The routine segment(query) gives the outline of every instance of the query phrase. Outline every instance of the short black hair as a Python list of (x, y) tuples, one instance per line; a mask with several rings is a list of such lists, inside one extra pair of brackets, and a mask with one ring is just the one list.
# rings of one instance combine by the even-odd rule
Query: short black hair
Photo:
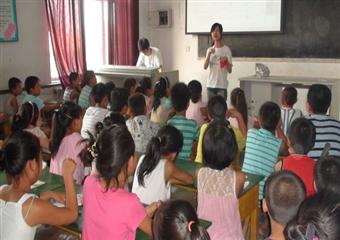
[(104, 85), (106, 84), (101, 83), (97, 83), (92, 89), (91, 92), (91, 96), (93, 96), (95, 103), (99, 103), (106, 97), (110, 98), (109, 97), (109, 93), (108, 88)]
[(124, 81), (123, 87), (127, 89), (129, 92), (132, 87), (137, 85), (137, 83), (136, 79), (132, 78), (126, 78)]
[(71, 72), (69, 76), (70, 83), (71, 83), (76, 80), (77, 80), (77, 79), (79, 76), (78, 72)]
[(303, 118), (297, 118), (292, 122), (290, 127), (288, 131), (288, 137), (296, 153), (301, 154), (307, 154), (313, 147), (315, 143), (316, 130), (313, 124), (309, 119)]
[(282, 97), (282, 101), (283, 99), (289, 107), (292, 107), (297, 101), (297, 91), (295, 87), (291, 86), (288, 86), (283, 89), (281, 97)]
[(144, 77), (139, 83), (140, 87), (142, 87), (143, 91), (144, 94), (146, 90), (151, 89), (152, 89), (152, 82), (151, 78), (147, 77)]
[(180, 82), (174, 85), (171, 90), (171, 102), (176, 112), (179, 112), (184, 111), (187, 109), (189, 102), (190, 98), (190, 94), (188, 86), (184, 83)]
[(330, 192), (334, 192), (338, 194), (340, 194), (340, 158), (332, 156), (327, 156), (329, 157), (322, 158), (317, 161), (314, 170), (314, 178), (316, 187), (318, 192), (325, 191)]
[(127, 89), (123, 88), (116, 88), (112, 90), (111, 94), (110, 103), (111, 107), (111, 111), (116, 112), (121, 112), (121, 111), (125, 105), (126, 107), (128, 104), (129, 93)]
[(276, 172), (269, 176), (265, 183), (264, 191), (264, 195), (270, 216), (277, 222), (280, 224), (285, 225), (294, 218), (298, 211), (299, 207), (301, 203), (306, 197), (306, 190), (304, 184), (300, 178), (294, 173), (289, 171), (284, 170), (282, 171)]
[(38, 82), (39, 82), (39, 78), (35, 76), (30, 76), (26, 78), (25, 81), (25, 89), (28, 94), (30, 94), (30, 90), (35, 87)]
[(13, 77), (9, 79), (8, 84), (8, 85), (10, 92), (17, 87), (17, 85), (21, 83), (21, 80), (15, 77)]
[(143, 51), (149, 48), (150, 46), (149, 40), (146, 38), (141, 38), (140, 40), (139, 38), (138, 45), (138, 49), (139, 51)]
[(261, 124), (261, 127), (269, 131), (275, 131), (276, 128), (280, 120), (281, 116), (281, 112), (280, 108), (276, 103), (272, 102), (266, 102), (260, 107), (259, 111), (259, 115)]
[(216, 120), (221, 121), (226, 119), (226, 116), (225, 116), (227, 109), (227, 104), (225, 100), (222, 96), (218, 95), (211, 97), (208, 102), (208, 112), (210, 116), (213, 120)]
[(202, 92), (202, 86), (200, 82), (196, 80), (193, 80), (189, 82), (188, 86), (190, 94), (191, 101), (194, 103), (197, 103), (200, 99)]
[(236, 140), (235, 135), (232, 129), (228, 127), (225, 123), (219, 122), (213, 122), (209, 124), (209, 125), (206, 131), (204, 132), (202, 148), (203, 157), (203, 161), (205, 165), (213, 169), (221, 170), (227, 167), (235, 160), (238, 149)]
[(88, 85), (90, 81), (94, 76), (95, 78), (95, 74), (93, 70), (87, 70), (84, 75), (84, 85)]
[(145, 97), (141, 94), (139, 93), (137, 93), (129, 97), (128, 102), (128, 106), (131, 112), (134, 116), (145, 115), (145, 111), (146, 107)]
[(329, 107), (331, 103), (331, 99), (332, 97), (330, 89), (326, 86), (321, 84), (313, 84), (309, 89), (307, 95), (307, 101), (310, 106), (312, 109), (313, 113), (318, 114), (326, 114)]

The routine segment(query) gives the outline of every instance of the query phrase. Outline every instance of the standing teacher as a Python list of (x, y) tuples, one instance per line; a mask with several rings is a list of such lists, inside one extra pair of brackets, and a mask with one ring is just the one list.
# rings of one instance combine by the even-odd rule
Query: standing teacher
[(209, 66), (209, 73), (207, 81), (207, 89), (208, 99), (216, 95), (220, 95), (227, 99), (227, 90), (228, 82), (227, 78), (228, 74), (232, 72), (232, 53), (229, 47), (222, 44), (222, 37), (223, 29), (222, 25), (218, 23), (214, 23), (211, 28), (210, 32), (213, 42), (213, 46), (207, 49), (206, 58), (204, 64), (204, 69), (207, 69)]

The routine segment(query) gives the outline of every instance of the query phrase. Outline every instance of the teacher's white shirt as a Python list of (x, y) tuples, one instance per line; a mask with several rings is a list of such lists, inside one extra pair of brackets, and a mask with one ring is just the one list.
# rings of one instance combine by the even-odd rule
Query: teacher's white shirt
[[(217, 88), (226, 89), (228, 85), (227, 77), (228, 73), (226, 69), (227, 68), (221, 68), (220, 65), (220, 57), (227, 57), (230, 64), (232, 64), (232, 53), (229, 47), (225, 46), (224, 46), (220, 48), (215, 48), (215, 53), (210, 55), (209, 68), (209, 73), (207, 81), (207, 87), (212, 88)], [(208, 54), (209, 49), (208, 48), (206, 57)]]

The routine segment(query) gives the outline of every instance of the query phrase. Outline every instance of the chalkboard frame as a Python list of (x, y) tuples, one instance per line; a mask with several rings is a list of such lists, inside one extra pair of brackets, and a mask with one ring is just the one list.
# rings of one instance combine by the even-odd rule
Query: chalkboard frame
[[(284, 8), (285, 6), (284, 1), (286, 0), (281, 0), (281, 9), (280, 26), (280, 30), (278, 31), (252, 31), (246, 32), (248, 31), (236, 32), (223, 32), (223, 35), (228, 34), (236, 35), (251, 34), (282, 34), (284, 30), (283, 29)], [(189, 0), (185, 0), (185, 34), (188, 35), (205, 35), (210, 34), (210, 31), (204, 32), (188, 32), (187, 27), (187, 1)]]

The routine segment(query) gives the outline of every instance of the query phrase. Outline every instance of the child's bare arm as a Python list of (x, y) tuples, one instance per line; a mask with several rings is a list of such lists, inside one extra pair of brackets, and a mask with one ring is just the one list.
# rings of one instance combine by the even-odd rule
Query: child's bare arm
[(155, 202), (146, 207), (146, 212), (147, 214), (143, 220), (138, 227), (141, 230), (149, 236), (152, 236), (152, 218), (155, 212), (159, 207), (161, 204), (161, 202)]
[(165, 169), (165, 178), (173, 184), (179, 183), (180, 184), (192, 184), (193, 182), (193, 176), (184, 171), (183, 171), (176, 166), (173, 162), (168, 161), (166, 164)]
[(246, 175), (242, 172), (240, 171), (236, 171), (236, 188), (235, 190), (238, 197), (241, 192), (242, 192), (244, 184), (246, 179)]

